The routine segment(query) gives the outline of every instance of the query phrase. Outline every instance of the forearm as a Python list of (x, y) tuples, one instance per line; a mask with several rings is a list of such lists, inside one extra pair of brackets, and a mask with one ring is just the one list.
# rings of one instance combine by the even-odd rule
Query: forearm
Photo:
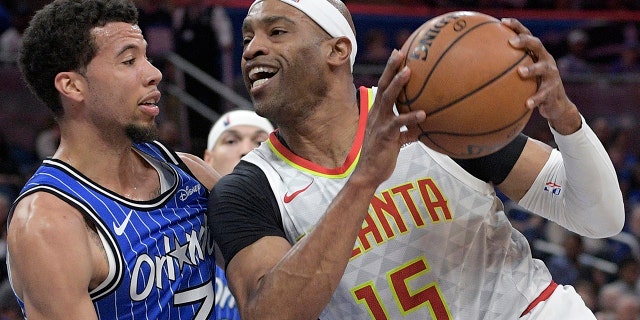
[(624, 223), (624, 205), (615, 170), (606, 151), (596, 136), (583, 120), (581, 129), (574, 133), (567, 135), (563, 135), (552, 129), (557, 144), (561, 154), (561, 160), (557, 152), (553, 154), (530, 189), (520, 201), (520, 205), (549, 219), (558, 223), (571, 231), (590, 237), (605, 237), (613, 235), (620, 231)]
[[(312, 231), (294, 245), (280, 261), (261, 279), (257, 289), (251, 296), (242, 318), (316, 319), (329, 302), (342, 277), (347, 264), (351, 256), (354, 245), (375, 190), (375, 188), (353, 177), (338, 194), (323, 216)], [(299, 304), (300, 297), (304, 297), (305, 304)]]

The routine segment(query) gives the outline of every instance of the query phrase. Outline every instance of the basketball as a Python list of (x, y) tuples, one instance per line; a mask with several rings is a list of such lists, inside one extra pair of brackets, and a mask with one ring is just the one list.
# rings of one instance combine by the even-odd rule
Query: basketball
[(408, 132), (432, 149), (455, 158), (465, 159), (482, 157), (497, 151), (513, 140), (524, 128), (531, 115), (531, 109), (526, 107), (526, 100), (536, 92), (538, 84), (535, 79), (522, 79), (516, 69), (523, 64), (531, 64), (533, 60), (527, 52), (512, 47), (507, 41), (517, 34), (494, 17), (479, 12), (455, 11), (432, 18), (415, 30), (403, 45), (403, 51), (406, 55), (403, 63), (411, 69), (411, 76), (398, 98), (395, 105), (400, 113), (424, 110), (427, 116), (424, 121), (408, 128)]

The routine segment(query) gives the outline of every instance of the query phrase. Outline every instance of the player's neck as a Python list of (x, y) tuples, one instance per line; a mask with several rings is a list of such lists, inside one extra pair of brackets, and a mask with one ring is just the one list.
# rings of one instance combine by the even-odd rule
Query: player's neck
[(281, 127), (279, 131), (279, 135), (282, 142), (293, 152), (299, 156), (324, 167), (331, 168), (342, 166), (353, 146), (354, 141), (358, 128), (359, 114), (356, 102), (354, 107), (343, 108), (342, 111), (328, 112), (323, 112), (317, 117), (310, 121), (305, 121), (303, 125), (299, 125), (292, 127)]
[[(121, 149), (116, 149), (98, 145), (78, 144), (68, 144), (63, 138), (60, 145), (53, 158), (58, 159), (65, 162), (93, 181), (117, 193), (123, 194), (144, 187), (140, 184), (139, 177), (153, 176), (157, 178), (157, 174), (146, 160), (140, 157), (132, 148), (131, 144)], [(136, 181), (133, 177), (138, 177)]]

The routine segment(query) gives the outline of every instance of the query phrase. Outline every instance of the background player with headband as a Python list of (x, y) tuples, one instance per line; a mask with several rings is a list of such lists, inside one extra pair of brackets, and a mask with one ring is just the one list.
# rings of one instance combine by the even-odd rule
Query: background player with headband
[(206, 210), (208, 195), (219, 175), (198, 156), (171, 151), (157, 140), (156, 116), (160, 113), (158, 85), (162, 78), (161, 72), (149, 62), (146, 55), (147, 44), (137, 23), (137, 10), (129, 0), (55, 0), (36, 13), (24, 35), (19, 62), (21, 70), (31, 89), (55, 114), (61, 133), (61, 143), (52, 158), (45, 160), (26, 184), (12, 209), (8, 229), (8, 265), (12, 286), (27, 319), (207, 319), (214, 313), (214, 246), (207, 224)]
[(219, 173), (222, 175), (230, 174), (242, 157), (266, 140), (270, 132), (274, 130), (272, 124), (266, 119), (257, 115), (254, 110), (235, 110), (223, 114), (213, 125), (209, 133), (207, 143), (207, 148), (204, 152), (203, 159)]
[[(222, 175), (230, 174), (242, 157), (265, 141), (270, 133), (274, 128), (268, 120), (259, 116), (253, 110), (234, 110), (222, 115), (213, 125), (208, 136), (207, 147), (202, 158)], [(215, 285), (216, 295), (215, 307), (216, 319), (221, 320), (240, 319), (240, 314), (233, 296), (227, 284), (227, 280), (223, 269), (216, 265), (216, 281)]]
[[(503, 23), (518, 33), (510, 41), (514, 47), (532, 51), (540, 60), (518, 70), (523, 78), (541, 77), (540, 89), (526, 103), (547, 119), (559, 150), (522, 135), (500, 151), (483, 158), (460, 162), (435, 152), (401, 132), (401, 128), (424, 120), (424, 111), (395, 115), (393, 104), (412, 71), (401, 67), (403, 52), (393, 51), (376, 88), (355, 88), (351, 69), (355, 48), (352, 18), (342, 1), (333, 0), (258, 0), (250, 8), (242, 26), (244, 42), (242, 71), (257, 112), (279, 126), (266, 142), (243, 158), (232, 173), (222, 178), (211, 193), (210, 211), (214, 236), (226, 260), (228, 279), (244, 318), (311, 319), (546, 319), (595, 319), (573, 287), (555, 284), (543, 262), (532, 258), (526, 238), (511, 226), (493, 186), (524, 207), (588, 237), (607, 237), (620, 232), (624, 222), (624, 207), (614, 168), (605, 150), (566, 95), (553, 58), (519, 21), (504, 18)], [(557, 184), (562, 191), (553, 193), (544, 191), (547, 182)]]

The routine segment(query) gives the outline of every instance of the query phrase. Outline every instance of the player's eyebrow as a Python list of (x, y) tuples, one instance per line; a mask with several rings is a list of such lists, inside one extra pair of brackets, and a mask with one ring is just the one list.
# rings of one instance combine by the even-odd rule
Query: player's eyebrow
[(133, 44), (128, 44), (123, 47), (117, 52), (116, 56), (120, 56), (121, 55), (127, 51), (133, 49), (138, 49), (138, 46)]
[(274, 24), (278, 22), (283, 21), (288, 24), (292, 24), (296, 23), (293, 20), (286, 16), (278, 15), (271, 15), (273, 16), (268, 16), (263, 18), (259, 20), (249, 18), (244, 20), (242, 26), (242, 31), (244, 32), (249, 30), (253, 24), (258, 23), (264, 24), (265, 25), (269, 25)]

